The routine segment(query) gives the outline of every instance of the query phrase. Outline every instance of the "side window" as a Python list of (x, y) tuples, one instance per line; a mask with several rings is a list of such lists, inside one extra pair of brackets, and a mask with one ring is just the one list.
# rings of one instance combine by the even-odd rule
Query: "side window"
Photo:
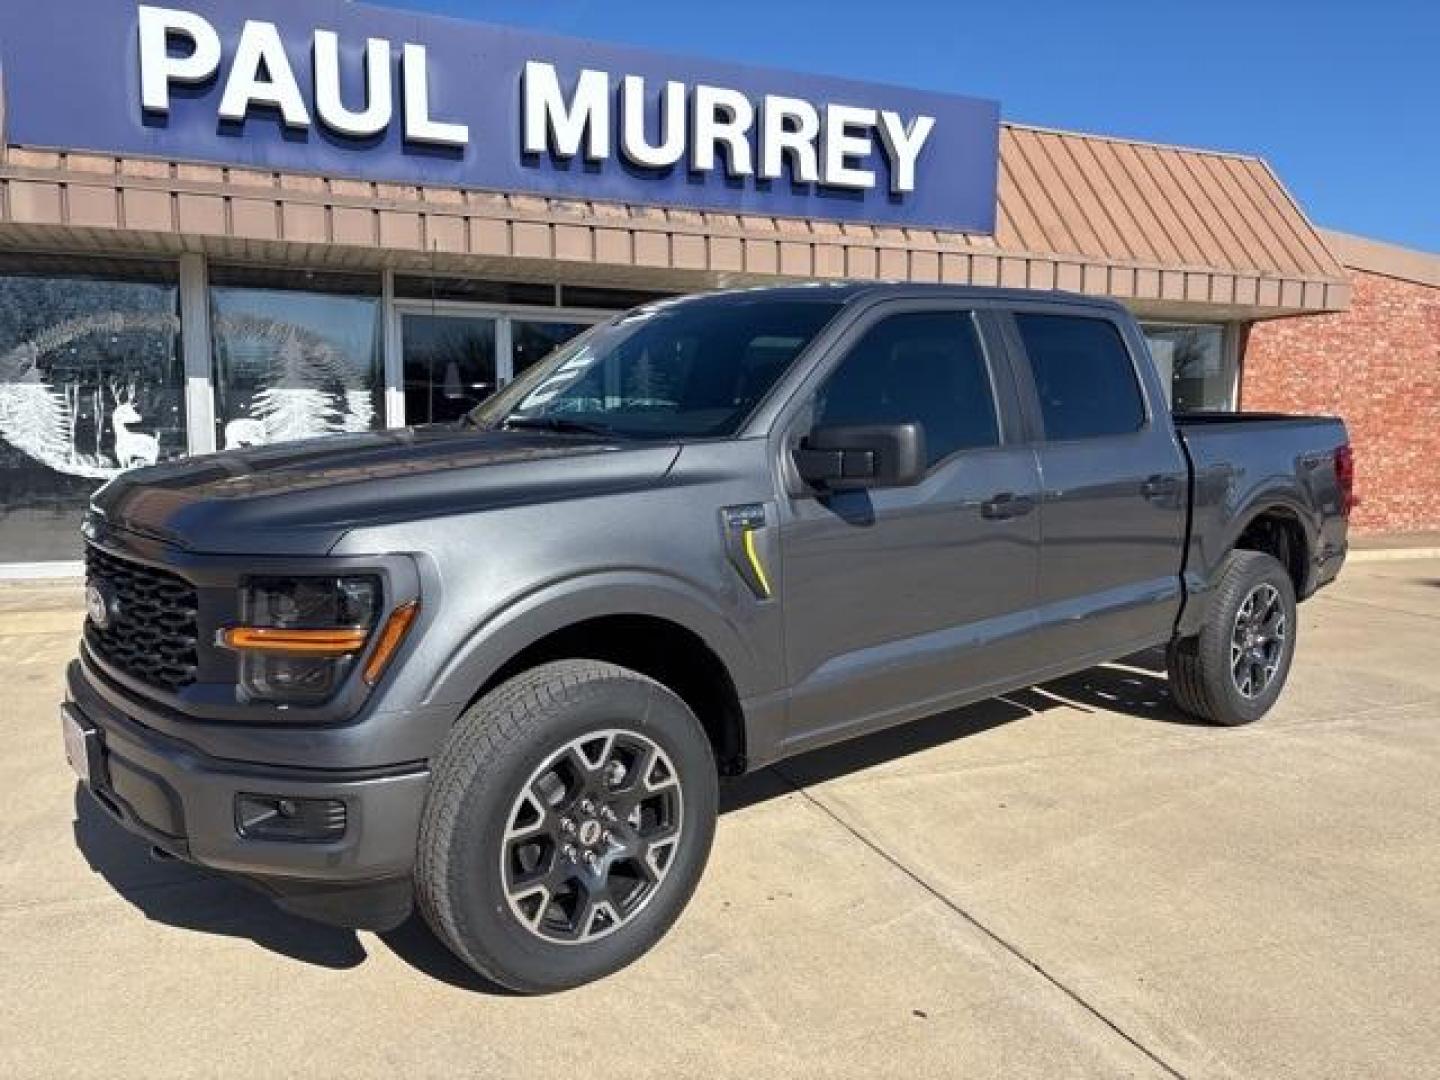
[(982, 350), (970, 315), (962, 312), (916, 312), (889, 316), (870, 328), (825, 382), (817, 397), (816, 424), (825, 426), (918, 423), (924, 428), (929, 466), (933, 465), (958, 450), (998, 445), (999, 433), (994, 398)]
[(1144, 407), (1132, 360), (1116, 327), (1108, 320), (1073, 316), (1017, 313), (1015, 319), (1026, 351), (1040, 402), (1047, 438), (1056, 441), (1124, 434), (1138, 431), (1144, 421)]

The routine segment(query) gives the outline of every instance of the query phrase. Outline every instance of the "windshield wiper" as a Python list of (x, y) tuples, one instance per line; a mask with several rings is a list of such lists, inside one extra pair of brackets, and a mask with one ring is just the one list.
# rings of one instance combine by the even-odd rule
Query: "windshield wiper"
[(607, 437), (616, 437), (614, 430), (606, 425), (581, 421), (557, 416), (539, 416), (535, 417), (510, 417), (499, 426), (503, 430), (541, 430), (561, 433), (586, 434)]

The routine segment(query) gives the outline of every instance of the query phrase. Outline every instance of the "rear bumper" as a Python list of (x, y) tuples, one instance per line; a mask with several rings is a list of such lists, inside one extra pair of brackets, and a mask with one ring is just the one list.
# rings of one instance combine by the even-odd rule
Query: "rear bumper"
[(1322, 541), (1320, 548), (1315, 557), (1311, 571), (1311, 587), (1307, 592), (1307, 597), (1335, 580), (1344, 564), (1348, 551), (1348, 542), (1344, 539), (1337, 541)]
[[(106, 811), (127, 829), (172, 857), (253, 880), (289, 909), (326, 921), (380, 929), (403, 920), (409, 909), (409, 882), (429, 773), (422, 765), (358, 772), (275, 767), (210, 758), (185, 742), (147, 728), (143, 716), (128, 715), (94, 690), (79, 663), (70, 664), (67, 708), (96, 743), (89, 789)], [(241, 795), (333, 800), (344, 805), (344, 832), (323, 842), (262, 840), (242, 835), (237, 817), (237, 797)]]

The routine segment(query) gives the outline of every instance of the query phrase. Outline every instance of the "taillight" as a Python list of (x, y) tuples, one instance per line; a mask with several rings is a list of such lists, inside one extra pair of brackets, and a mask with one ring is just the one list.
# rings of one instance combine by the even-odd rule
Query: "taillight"
[(1349, 444), (1345, 444), (1336, 449), (1334, 457), (1335, 472), (1340, 495), (1341, 511), (1344, 516), (1348, 517), (1351, 511), (1360, 503), (1355, 493), (1355, 470), (1353, 450)]

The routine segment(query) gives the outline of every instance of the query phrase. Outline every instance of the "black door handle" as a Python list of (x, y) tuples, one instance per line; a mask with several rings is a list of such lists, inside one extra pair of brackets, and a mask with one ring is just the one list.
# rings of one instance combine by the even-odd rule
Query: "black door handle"
[(1178, 485), (1178, 481), (1175, 477), (1161, 476), (1152, 476), (1142, 484), (1141, 493), (1145, 499), (1153, 501), (1172, 497)]
[(1025, 516), (1034, 510), (1036, 501), (1026, 496), (1017, 496), (1012, 493), (1006, 492), (998, 494), (981, 504), (981, 516), (990, 520), (1007, 520)]

